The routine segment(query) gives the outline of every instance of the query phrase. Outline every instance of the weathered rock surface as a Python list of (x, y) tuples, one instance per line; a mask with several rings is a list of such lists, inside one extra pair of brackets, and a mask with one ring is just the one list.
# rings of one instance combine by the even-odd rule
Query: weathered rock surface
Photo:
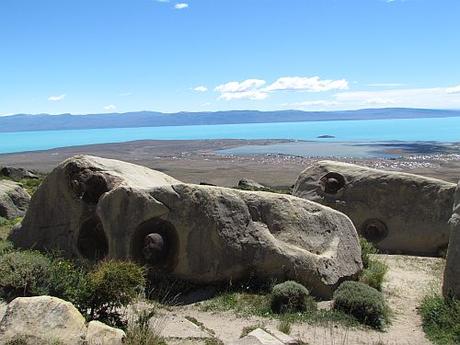
[(65, 161), (49, 174), (35, 194), (21, 226), (14, 230), (10, 238), (17, 246), (41, 249), (58, 249), (71, 256), (99, 259), (104, 257), (133, 259), (179, 278), (200, 283), (212, 283), (243, 279), (251, 275), (264, 279), (290, 279), (300, 281), (316, 295), (330, 297), (334, 288), (342, 281), (356, 276), (362, 268), (359, 245), (356, 230), (348, 217), (327, 207), (292, 196), (262, 192), (250, 192), (217, 187), (185, 184), (162, 173), (128, 163), (88, 156), (78, 156)]
[(17, 181), (26, 178), (33, 179), (37, 179), (38, 177), (36, 174), (30, 171), (23, 168), (9, 167), (2, 167), (0, 170), (0, 175), (11, 178), (12, 179)]
[(6, 180), (0, 180), (0, 216), (5, 218), (10, 219), (23, 216), (28, 208), (30, 200), (30, 195), (17, 183), (12, 181)]
[(126, 335), (124, 331), (109, 326), (101, 322), (97, 321), (90, 321), (88, 325), (85, 339), (87, 344), (92, 345), (123, 345), (123, 340)]
[(63, 344), (74, 345), (83, 344), (86, 330), (85, 320), (76, 308), (70, 303), (54, 297), (44, 296), (37, 297), (17, 298), (8, 305), (5, 315), (0, 322), (0, 344), (5, 344), (13, 340), (19, 336), (26, 338), (32, 344), (40, 344), (46, 341), (59, 341)]
[(253, 180), (249, 179), (241, 179), (238, 183), (238, 187), (242, 189), (257, 191), (257, 190), (261, 191), (265, 191), (269, 190), (269, 188)]
[(330, 161), (320, 161), (305, 169), (298, 178), (293, 189), (293, 195), (324, 204), (342, 212), (346, 214), (351, 218), (359, 233), (375, 244), (381, 250), (392, 253), (416, 254), (421, 255), (435, 255), (446, 249), (449, 239), (449, 228), (448, 224), (453, 202), (455, 185), (444, 181), (410, 174), (377, 170), (350, 164)]
[(451, 231), (444, 274), (443, 289), (443, 295), (446, 297), (454, 297), (460, 300), (460, 181), (455, 192), (455, 199), (453, 209), (453, 214), (449, 222), (451, 227)]

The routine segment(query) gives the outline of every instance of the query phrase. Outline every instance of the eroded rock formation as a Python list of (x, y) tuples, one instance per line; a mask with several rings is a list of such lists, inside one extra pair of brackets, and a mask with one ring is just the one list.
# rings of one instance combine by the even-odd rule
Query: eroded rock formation
[(32, 199), (31, 205), (20, 227), (15, 229), (10, 238), (17, 246), (61, 250), (68, 255), (96, 260), (104, 257), (133, 259), (179, 278), (201, 283), (211, 283), (243, 279), (251, 275), (264, 279), (280, 278), (298, 280), (319, 296), (330, 297), (333, 290), (341, 281), (355, 277), (362, 268), (357, 233), (350, 219), (341, 213), (313, 202), (291, 196), (264, 192), (250, 192), (217, 187), (185, 184), (163, 173), (124, 162), (88, 156), (78, 156), (63, 162), (46, 178)]
[(453, 297), (460, 299), (460, 181), (455, 192), (455, 199), (453, 209), (453, 214), (449, 222), (451, 227), (451, 230), (446, 263), (444, 274), (443, 289), (444, 298)]
[(368, 168), (351, 164), (329, 161), (320, 161), (307, 168), (299, 175), (293, 190), (293, 195), (324, 204), (342, 212), (350, 217), (359, 233), (372, 242), (381, 250), (392, 253), (416, 254), (421, 255), (436, 255), (446, 250), (449, 239), (449, 230), (448, 221), (450, 217), (454, 196), (455, 184), (436, 179), (398, 172), (392, 172)]
[(0, 216), (5, 218), (10, 219), (23, 216), (27, 210), (30, 200), (30, 195), (17, 183), (12, 181), (6, 180), (0, 180)]

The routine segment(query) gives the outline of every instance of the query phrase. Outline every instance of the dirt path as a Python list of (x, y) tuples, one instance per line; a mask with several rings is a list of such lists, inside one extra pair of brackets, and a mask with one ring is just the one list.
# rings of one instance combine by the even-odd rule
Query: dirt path
[[(417, 257), (377, 255), (378, 259), (387, 263), (390, 268), (384, 284), (384, 291), (393, 312), (392, 323), (387, 332), (380, 332), (368, 330), (347, 329), (334, 324), (318, 325), (296, 324), (292, 326), (291, 336), (299, 338), (311, 345), (348, 345), (363, 344), (386, 345), (419, 345), (432, 344), (425, 338), (421, 325), (421, 320), (417, 312), (417, 308), (423, 296), (433, 289), (439, 290), (444, 262), (442, 259)], [(218, 338), (226, 343), (239, 338), (244, 327), (260, 324), (269, 329), (277, 327), (279, 321), (255, 317), (245, 318), (236, 316), (230, 312), (203, 312), (196, 306), (192, 305), (185, 307), (176, 307), (168, 312), (183, 317), (192, 317), (204, 325), (206, 329), (212, 330)]]

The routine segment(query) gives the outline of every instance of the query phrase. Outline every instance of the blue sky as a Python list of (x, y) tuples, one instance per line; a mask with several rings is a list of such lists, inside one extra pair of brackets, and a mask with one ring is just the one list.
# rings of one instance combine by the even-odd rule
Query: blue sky
[(0, 0), (0, 114), (27, 113), (72, 113), (76, 114), (149, 110), (166, 112), (241, 109), (273, 110), (278, 109), (327, 110), (402, 106), (407, 107), (460, 108), (460, 0), (162, 0)]

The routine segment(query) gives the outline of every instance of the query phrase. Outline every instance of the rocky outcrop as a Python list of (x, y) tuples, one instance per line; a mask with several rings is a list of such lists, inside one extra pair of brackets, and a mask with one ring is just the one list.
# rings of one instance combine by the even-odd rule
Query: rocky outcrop
[(231, 345), (295, 345), (300, 344), (300, 342), (289, 336), (278, 331), (274, 332), (269, 332), (261, 328), (257, 328), (245, 336), (238, 340), (231, 343)]
[(28, 178), (29, 179), (38, 179), (38, 175), (30, 171), (23, 168), (11, 167), (2, 167), (0, 170), (0, 175), (11, 178), (12, 179), (18, 181), (22, 179)]
[(455, 192), (455, 199), (453, 209), (453, 214), (449, 222), (451, 227), (450, 239), (447, 254), (443, 285), (443, 294), (445, 298), (454, 297), (460, 300), (460, 181)]
[(314, 295), (330, 297), (334, 289), (341, 281), (355, 277), (362, 269), (357, 232), (348, 217), (327, 207), (292, 196), (262, 192), (251, 192), (217, 187), (186, 184), (160, 172), (123, 162), (88, 156), (78, 156), (65, 161), (49, 174), (35, 194), (21, 226), (14, 230), (10, 238), (17, 246), (41, 249), (58, 249), (67, 255), (96, 260), (104, 257), (135, 260), (180, 279), (201, 283), (214, 283), (242, 279), (253, 276), (263, 279), (297, 280), (309, 288)]
[(18, 338), (25, 339), (31, 344), (43, 344), (47, 342), (59, 341), (60, 344), (73, 345), (84, 344), (85, 332), (86, 332), (85, 319), (72, 304), (54, 297), (44, 296), (37, 297), (23, 297), (17, 298), (11, 302), (8, 306), (5, 314), (0, 322), (0, 345), (3, 345)]
[(23, 216), (29, 205), (30, 199), (30, 195), (17, 183), (12, 181), (4, 180), (0, 180), (0, 216), (5, 218), (10, 219)]
[(293, 195), (324, 204), (342, 212), (350, 217), (359, 233), (372, 242), (380, 249), (386, 252), (393, 253), (428, 255), (435, 255), (446, 250), (449, 239), (449, 229), (448, 222), (452, 208), (455, 185), (444, 181), (410, 174), (377, 170), (350, 164), (330, 161), (320, 161), (305, 169), (298, 178), (293, 189)]

